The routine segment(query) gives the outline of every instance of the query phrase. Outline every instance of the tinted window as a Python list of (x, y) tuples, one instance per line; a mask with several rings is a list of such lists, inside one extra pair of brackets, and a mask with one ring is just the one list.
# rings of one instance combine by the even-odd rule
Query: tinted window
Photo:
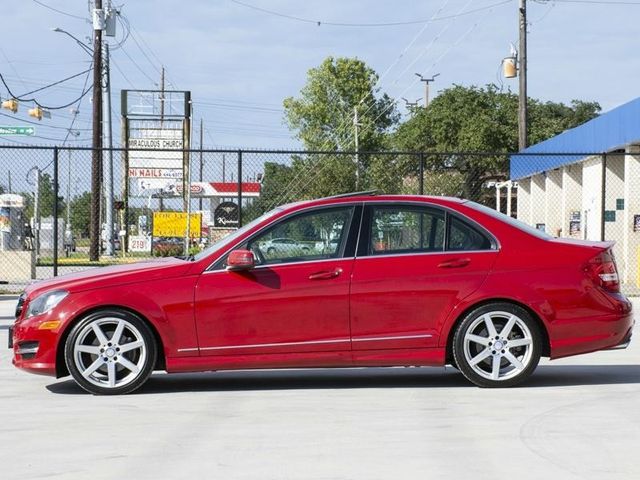
[(334, 209), (325, 209), (295, 216), (280, 222), (265, 232), (257, 235), (249, 241), (247, 248), (254, 252), (258, 264), (264, 265), (333, 258), (340, 256), (340, 249), (347, 234), (351, 216), (353, 211), (353, 207)]
[(369, 254), (378, 255), (382, 254), (419, 252), (442, 251), (444, 246), (444, 214), (438, 210), (412, 207), (373, 207), (371, 224)]
[(468, 224), (453, 216), (450, 216), (450, 225), (448, 242), (448, 246), (447, 250), (456, 251), (483, 250), (487, 250), (492, 248), (491, 241), (483, 234)]

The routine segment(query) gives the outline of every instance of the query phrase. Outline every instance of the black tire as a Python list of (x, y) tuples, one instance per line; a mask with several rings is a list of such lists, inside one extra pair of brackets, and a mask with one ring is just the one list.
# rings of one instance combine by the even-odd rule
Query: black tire
[[(542, 337), (538, 324), (526, 310), (513, 304), (502, 302), (495, 302), (475, 309), (462, 320), (456, 329), (453, 340), (453, 356), (458, 368), (465, 377), (477, 386), (490, 388), (515, 386), (528, 378), (536, 368), (540, 359), (542, 348)], [(504, 331), (505, 327), (509, 329), (508, 333)]]
[(95, 395), (114, 395), (131, 393), (145, 383), (151, 374), (156, 363), (157, 347), (154, 336), (148, 325), (137, 316), (127, 311), (116, 309), (105, 309), (90, 314), (76, 323), (67, 338), (64, 347), (64, 356), (66, 365), (72, 377), (81, 388)]

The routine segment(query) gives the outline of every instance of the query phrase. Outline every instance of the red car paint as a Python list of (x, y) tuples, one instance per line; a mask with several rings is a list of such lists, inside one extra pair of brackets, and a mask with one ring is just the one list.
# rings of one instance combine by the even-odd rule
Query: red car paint
[[(90, 312), (110, 305), (134, 311), (151, 325), (159, 342), (160, 367), (170, 372), (252, 368), (421, 365), (442, 366), (450, 358), (451, 338), (457, 322), (469, 309), (489, 301), (503, 300), (523, 306), (540, 321), (545, 339), (544, 351), (551, 359), (617, 346), (629, 336), (633, 321), (630, 302), (621, 294), (603, 289), (586, 273), (584, 265), (597, 254), (610, 248), (610, 243), (544, 239), (513, 226), (461, 200), (443, 197), (362, 195), (343, 198), (331, 198), (288, 205), (197, 261), (170, 259), (94, 269), (35, 283), (25, 289), (23, 309), (13, 328), (14, 365), (33, 373), (62, 376), (67, 374), (62, 354), (65, 338), (75, 321)], [(349, 257), (279, 265), (247, 271), (207, 270), (227, 253), (260, 230), (298, 212), (335, 205), (388, 205), (425, 205), (463, 217), (485, 229), (495, 242), (492, 250)], [(62, 289), (70, 292), (51, 312), (26, 318), (27, 304), (41, 293)], [(37, 354), (29, 359), (16, 352), (23, 342), (38, 342)], [(54, 330), (38, 328), (51, 319), (61, 321)], [(362, 237), (359, 219), (355, 219), (354, 231)]]

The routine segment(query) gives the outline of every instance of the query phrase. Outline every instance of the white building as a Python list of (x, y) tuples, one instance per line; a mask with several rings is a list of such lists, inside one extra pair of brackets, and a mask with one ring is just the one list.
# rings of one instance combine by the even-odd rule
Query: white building
[(510, 180), (518, 182), (517, 205), (517, 218), (554, 236), (571, 237), (592, 240), (612, 240), (616, 242), (614, 250), (622, 282), (640, 287), (640, 171), (640, 97), (584, 124), (538, 144), (534, 145), (511, 157)]

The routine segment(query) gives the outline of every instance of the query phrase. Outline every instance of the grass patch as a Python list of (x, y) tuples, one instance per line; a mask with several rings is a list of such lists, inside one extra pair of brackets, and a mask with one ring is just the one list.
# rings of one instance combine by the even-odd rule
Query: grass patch
[[(74, 253), (69, 257), (58, 257), (58, 266), (103, 266), (112, 265), (129, 264), (145, 260), (154, 259), (148, 254), (144, 253), (136, 254), (132, 253), (125, 257), (102, 257), (97, 261), (90, 261), (87, 255)], [(37, 266), (48, 267), (53, 267), (53, 257), (44, 257), (39, 260)]]

